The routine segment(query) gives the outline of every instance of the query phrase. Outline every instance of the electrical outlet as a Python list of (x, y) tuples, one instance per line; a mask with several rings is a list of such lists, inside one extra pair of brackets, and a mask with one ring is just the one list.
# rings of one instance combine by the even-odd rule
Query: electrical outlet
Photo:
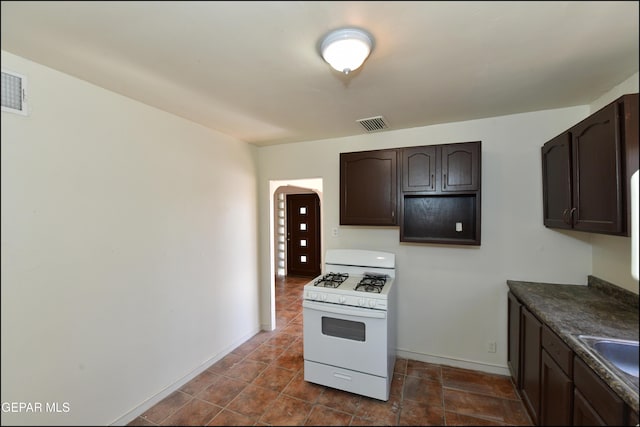
[(332, 237), (338, 237), (339, 233), (339, 229), (337, 227), (333, 227), (332, 230)]
[(487, 342), (487, 351), (490, 353), (496, 353), (496, 342), (490, 341), (491, 342)]

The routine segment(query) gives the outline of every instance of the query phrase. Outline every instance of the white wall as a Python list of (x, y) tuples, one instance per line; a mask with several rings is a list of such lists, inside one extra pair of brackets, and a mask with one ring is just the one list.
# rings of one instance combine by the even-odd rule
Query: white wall
[[(631, 238), (627, 237), (613, 236), (594, 234), (592, 239), (593, 253), (593, 274), (596, 276), (613, 283), (637, 294), (639, 293), (639, 282), (631, 276)], [(637, 93), (639, 90), (639, 73), (635, 74), (593, 102), (590, 107), (590, 114), (598, 110), (623, 95), (630, 93)]]
[[(584, 233), (567, 233), (545, 228), (542, 221), (541, 147), (546, 141), (563, 131), (589, 113), (588, 105), (568, 108), (357, 136), (259, 148), (260, 246), (262, 296), (266, 297), (272, 271), (266, 249), (271, 243), (268, 233), (269, 203), (269, 180), (303, 179), (309, 177), (321, 177), (323, 181), (323, 250), (331, 248), (358, 248), (391, 251), (396, 254), (399, 307), (398, 349), (402, 356), (506, 374), (507, 304), (507, 279), (512, 279), (585, 285), (591, 270), (591, 245)], [(339, 226), (339, 153), (372, 149), (462, 142), (482, 140), (482, 243), (480, 247), (399, 243), (399, 227), (373, 227)], [(497, 342), (497, 353), (487, 353), (487, 341)], [(339, 227), (339, 237), (331, 237), (332, 227)], [(262, 312), (263, 322), (269, 322), (268, 313)], [(270, 306), (269, 301), (262, 300), (262, 307)]]
[[(1, 360), (2, 425), (92, 425), (125, 424), (259, 330), (257, 270), (257, 195), (254, 148), (247, 144), (3, 51), (2, 67), (28, 76), (31, 113), (28, 117), (2, 112), (1, 177), (1, 275), (2, 356)], [(13, 413), (4, 411), (4, 402), (42, 403), (43, 412)], [(46, 403), (57, 403), (62, 411), (66, 401), (69, 412), (53, 413), (44, 411)]]

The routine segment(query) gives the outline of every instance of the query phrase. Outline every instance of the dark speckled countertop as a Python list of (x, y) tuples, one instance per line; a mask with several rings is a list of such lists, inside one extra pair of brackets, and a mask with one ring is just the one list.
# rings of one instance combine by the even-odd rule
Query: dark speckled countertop
[(639, 299), (638, 295), (593, 276), (589, 276), (587, 286), (582, 285), (543, 283), (507, 280), (507, 284), (511, 292), (533, 313), (546, 324), (616, 393), (637, 413), (639, 408), (638, 378), (613, 370), (591, 354), (586, 345), (578, 339), (578, 335), (586, 335), (638, 341), (639, 337)]

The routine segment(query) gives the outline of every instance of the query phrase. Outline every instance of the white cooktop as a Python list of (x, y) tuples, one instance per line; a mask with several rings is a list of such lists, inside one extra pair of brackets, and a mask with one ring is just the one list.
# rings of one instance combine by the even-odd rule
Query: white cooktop
[(355, 289), (358, 284), (364, 276), (351, 274), (336, 288), (320, 286), (315, 286), (315, 282), (321, 279), (324, 274), (313, 279), (304, 286), (304, 299), (314, 301), (368, 308), (383, 310), (387, 310), (387, 301), (389, 292), (394, 282), (394, 277), (387, 277), (386, 281), (380, 293), (374, 292), (368, 292)]
[[(387, 310), (387, 299), (395, 278), (395, 254), (387, 252), (355, 249), (334, 249), (326, 251), (323, 273), (309, 282), (304, 287), (303, 297), (305, 301), (313, 301), (381, 310)], [(378, 275), (383, 275), (387, 278), (380, 292), (367, 292), (361, 289), (355, 290), (357, 286), (367, 273)], [(337, 287), (316, 286), (317, 281), (330, 274), (345, 274), (349, 276)]]

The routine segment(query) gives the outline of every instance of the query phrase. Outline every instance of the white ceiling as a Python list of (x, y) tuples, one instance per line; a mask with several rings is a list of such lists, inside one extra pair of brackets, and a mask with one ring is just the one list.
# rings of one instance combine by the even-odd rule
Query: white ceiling
[[(639, 10), (637, 1), (445, 2), (357, 1), (234, 2), (180, 1), (35, 2), (2, 0), (1, 41), (2, 49), (257, 145), (266, 145), (345, 136), (366, 133), (355, 120), (383, 115), (391, 130), (531, 111), (588, 104), (638, 71)], [(364, 66), (347, 77), (331, 69), (317, 53), (318, 40), (328, 31), (341, 26), (360, 26), (374, 35), (376, 46)]]

